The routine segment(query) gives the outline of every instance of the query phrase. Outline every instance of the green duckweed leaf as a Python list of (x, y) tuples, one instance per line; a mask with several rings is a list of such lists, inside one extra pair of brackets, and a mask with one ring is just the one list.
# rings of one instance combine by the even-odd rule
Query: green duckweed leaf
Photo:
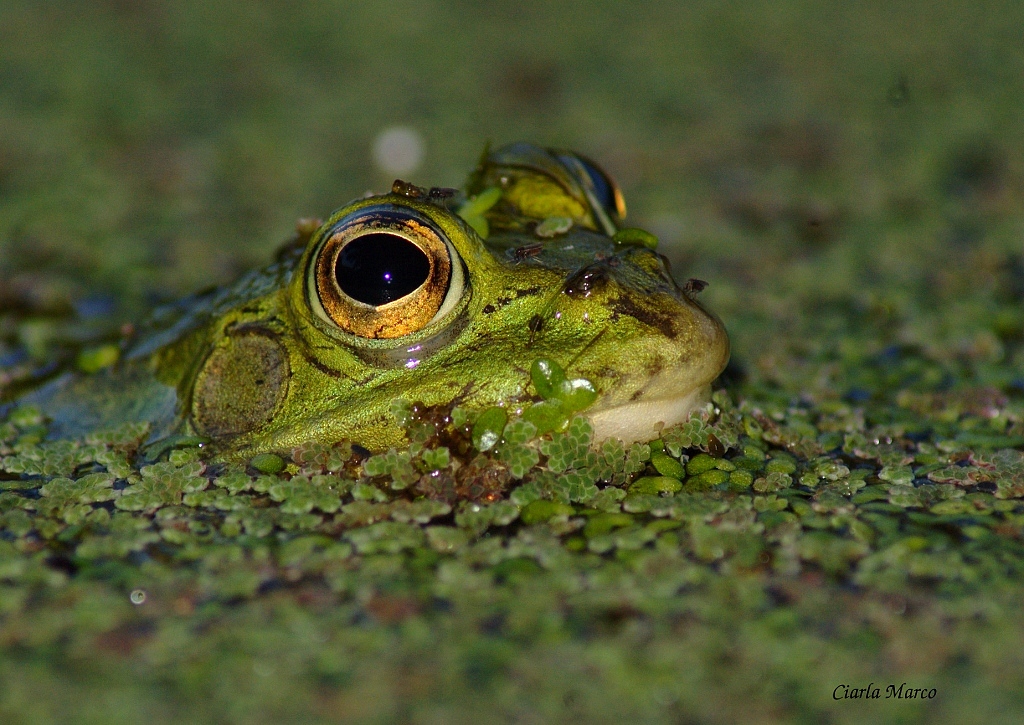
[(487, 409), (479, 416), (473, 426), (472, 435), (473, 443), (477, 450), (483, 452), (489, 450), (499, 443), (505, 430), (508, 419), (506, 409), (496, 406)]
[(589, 500), (588, 505), (595, 510), (607, 512), (618, 512), (621, 508), (620, 503), (626, 496), (626, 492), (619, 488), (608, 487), (600, 490), (594, 497)]
[(237, 494), (244, 491), (250, 490), (253, 486), (253, 480), (249, 475), (242, 471), (230, 471), (213, 479), (214, 485), (218, 487), (223, 488), (233, 494)]
[(489, 230), (485, 214), (490, 209), (501, 199), (502, 191), (499, 187), (490, 187), (464, 202), (458, 209), (459, 216), (477, 232), (481, 238), (486, 240), (489, 234)]
[(556, 398), (535, 403), (524, 410), (522, 418), (536, 426), (538, 436), (554, 431), (562, 431), (568, 425), (570, 414)]
[(653, 495), (679, 492), (683, 487), (683, 483), (678, 478), (666, 476), (648, 476), (639, 478), (630, 485), (629, 490), (629, 494), (640, 494)]
[(542, 499), (538, 499), (525, 506), (520, 513), (520, 517), (524, 523), (528, 525), (545, 522), (556, 516), (567, 516), (572, 515), (575, 511), (572, 506), (554, 501)]
[(181, 504), (183, 493), (202, 490), (208, 486), (209, 481), (199, 475), (205, 468), (203, 464), (197, 461), (187, 461), (180, 467), (170, 461), (142, 467), (141, 472), (141, 480), (125, 488), (115, 502), (115, 507), (128, 511), (151, 511), (163, 506)]
[(427, 470), (432, 471), (443, 469), (448, 467), (451, 459), (448, 447), (440, 447), (436, 449), (428, 449), (423, 451), (421, 456)]
[(86, 443), (94, 445), (135, 449), (139, 446), (150, 430), (150, 424), (146, 422), (128, 422), (116, 427), (94, 432), (85, 436)]
[(433, 519), (446, 515), (451, 512), (451, 506), (445, 502), (429, 500), (419, 500), (411, 502), (403, 500), (393, 502), (390, 512), (390, 516), (393, 520), (403, 523), (413, 522), (424, 525)]
[(581, 411), (588, 407), (597, 399), (598, 393), (593, 384), (587, 379), (579, 378), (565, 381), (561, 385), (557, 397), (567, 411), (574, 412)]
[(538, 223), (534, 230), (535, 237), (544, 238), (552, 238), (566, 233), (573, 227), (573, 221), (570, 217), (554, 216), (545, 219)]
[(704, 420), (698, 416), (691, 416), (688, 420), (681, 424), (672, 427), (662, 432), (661, 439), (670, 455), (676, 458), (680, 457), (686, 449), (707, 449), (709, 429)]
[(391, 476), (390, 484), (392, 489), (398, 490), (406, 488), (416, 482), (419, 478), (419, 473), (414, 466), (412, 460), (412, 450), (406, 449), (401, 451), (391, 448), (385, 453), (372, 456), (363, 463), (364, 472), (370, 477)]
[(788, 488), (792, 485), (792, 478), (790, 474), (780, 471), (769, 471), (765, 477), (757, 478), (753, 483), (753, 489), (760, 493), (772, 493), (783, 489)]
[(650, 459), (651, 464), (659, 474), (681, 480), (686, 476), (686, 469), (678, 460), (663, 453), (652, 453)]
[(561, 479), (568, 487), (567, 494), (570, 501), (575, 502), (586, 502), (590, 500), (598, 494), (599, 490), (595, 483), (595, 478), (586, 469), (577, 471), (569, 471), (562, 475)]
[(562, 384), (566, 382), (565, 372), (559, 364), (550, 358), (540, 358), (533, 361), (531, 365), (531, 379), (539, 396), (545, 400), (553, 399), (558, 397)]
[(292, 514), (302, 514), (309, 513), (315, 508), (326, 513), (333, 513), (341, 507), (341, 494), (331, 482), (339, 480), (329, 476), (318, 476), (320, 480), (315, 483), (305, 476), (296, 476), (288, 480), (279, 482), (270, 487), (268, 493), (273, 500), (282, 503), (280, 509), (283, 513)]
[(285, 467), (285, 461), (279, 456), (272, 453), (263, 453), (253, 457), (249, 462), (252, 467), (261, 473), (272, 475), (283, 471)]
[(657, 249), (658, 243), (658, 238), (654, 234), (639, 228), (627, 227), (618, 230), (612, 237), (613, 241), (618, 245), (631, 246), (639, 246), (653, 250)]
[(426, 536), (422, 528), (411, 524), (387, 521), (351, 530), (346, 533), (346, 537), (360, 554), (365, 555), (384, 553), (395, 554), (408, 549), (413, 549), (422, 546), (426, 543)]
[(542, 440), (540, 444), (541, 452), (548, 456), (547, 468), (556, 473), (560, 473), (570, 468), (585, 468), (590, 464), (595, 464), (598, 458), (588, 459), (589, 450), (593, 432), (592, 426), (586, 419), (577, 416), (572, 419), (566, 431), (551, 438)]

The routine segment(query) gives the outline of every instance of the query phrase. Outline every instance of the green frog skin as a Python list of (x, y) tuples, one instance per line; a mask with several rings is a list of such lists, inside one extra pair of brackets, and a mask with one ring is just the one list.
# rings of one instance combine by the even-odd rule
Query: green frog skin
[(626, 211), (620, 193), (605, 173), (581, 155), (519, 143), (486, 153), (469, 179), (465, 194), (396, 182), (391, 193), (357, 200), (338, 210), (319, 226), (307, 224), (271, 265), (243, 277), (231, 286), (188, 299), (161, 311), (123, 347), (117, 362), (92, 374), (69, 372), (24, 397), (52, 419), (51, 434), (73, 437), (135, 420), (150, 423), (150, 442), (174, 435), (205, 436), (219, 456), (233, 458), (286, 449), (308, 441), (352, 440), (374, 451), (404, 444), (404, 433), (389, 411), (396, 399), (479, 410), (500, 404), (515, 412), (537, 397), (529, 379), (532, 361), (550, 357), (572, 377), (590, 380), (599, 396), (586, 412), (598, 439), (649, 440), (706, 401), (710, 386), (729, 360), (728, 338), (720, 321), (673, 281), (664, 258), (650, 248), (651, 235), (619, 229)]

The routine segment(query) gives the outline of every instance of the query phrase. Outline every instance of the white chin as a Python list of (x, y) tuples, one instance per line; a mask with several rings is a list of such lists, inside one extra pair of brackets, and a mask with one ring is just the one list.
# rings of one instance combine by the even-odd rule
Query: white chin
[(598, 441), (610, 438), (617, 438), (628, 444), (634, 442), (646, 442), (658, 437), (662, 429), (684, 421), (692, 411), (702, 406), (710, 400), (710, 385), (705, 385), (678, 397), (650, 400), (643, 400), (593, 412), (587, 416), (594, 430), (594, 440)]

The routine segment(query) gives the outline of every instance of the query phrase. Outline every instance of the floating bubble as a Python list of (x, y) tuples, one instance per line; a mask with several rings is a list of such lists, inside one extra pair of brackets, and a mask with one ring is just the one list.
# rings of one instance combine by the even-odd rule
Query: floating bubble
[(398, 125), (386, 128), (378, 134), (373, 143), (372, 153), (374, 162), (381, 171), (387, 174), (404, 175), (413, 173), (420, 167), (424, 154), (424, 143), (421, 134), (411, 127)]
[(137, 605), (141, 605), (146, 601), (147, 595), (145, 591), (141, 589), (134, 589), (130, 594), (130, 600), (132, 604)]

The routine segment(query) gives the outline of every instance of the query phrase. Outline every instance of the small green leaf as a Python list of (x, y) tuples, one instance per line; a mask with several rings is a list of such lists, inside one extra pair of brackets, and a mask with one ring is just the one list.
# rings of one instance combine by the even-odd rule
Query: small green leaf
[(706, 490), (727, 482), (731, 474), (723, 470), (715, 469), (711, 469), (697, 475), (689, 478), (686, 483), (689, 490)]
[(447, 468), (450, 462), (450, 456), (448, 447), (440, 447), (436, 449), (430, 449), (424, 450), (421, 457), (428, 470), (432, 471)]
[(531, 364), (531, 379), (538, 394), (546, 401), (558, 401), (566, 411), (571, 412), (582, 410), (592, 404), (597, 396), (597, 392), (592, 383), (588, 380), (582, 378), (567, 380), (564, 369), (556, 362), (548, 358), (539, 358)]
[(399, 398), (392, 401), (390, 408), (391, 415), (401, 427), (406, 427), (413, 419), (412, 407), (411, 403), (407, 400)]
[(424, 525), (434, 518), (448, 514), (451, 510), (451, 506), (444, 502), (425, 499), (412, 502), (401, 500), (395, 502), (391, 510), (391, 518), (402, 523), (414, 522)]
[(686, 472), (684, 467), (678, 460), (663, 453), (652, 453), (651, 458), (651, 464), (659, 474), (681, 480), (685, 477)]
[(717, 461), (709, 455), (701, 453), (695, 456), (687, 463), (686, 469), (687, 475), (694, 476), (716, 468)]
[(386, 521), (362, 528), (350, 530), (346, 535), (359, 553), (365, 555), (387, 553), (394, 554), (407, 549), (414, 549), (426, 543), (426, 537), (421, 528), (410, 524)]
[(463, 408), (457, 406), (452, 409), (450, 416), (451, 420), (451, 425), (456, 429), (460, 429), (467, 424), (469, 417), (468, 412)]
[(577, 471), (570, 471), (563, 475), (562, 481), (567, 484), (569, 500), (575, 502), (587, 502), (594, 498), (600, 491), (594, 483), (595, 479), (585, 472)]
[(589, 519), (583, 530), (583, 534), (588, 538), (605, 535), (615, 529), (631, 525), (634, 521), (634, 517), (628, 514), (616, 513), (604, 513), (593, 516)]
[(273, 474), (278, 473), (284, 469), (284, 461), (280, 456), (270, 453), (264, 453), (254, 456), (250, 461), (250, 465), (259, 472), (266, 474)]
[(500, 440), (508, 419), (506, 409), (494, 406), (481, 413), (473, 427), (472, 438), (475, 447), (481, 452), (489, 450), (495, 446)]
[(407, 488), (419, 479), (419, 475), (412, 462), (413, 453), (412, 449), (398, 450), (391, 448), (387, 452), (372, 456), (364, 462), (363, 469), (367, 476), (373, 477), (391, 475), (391, 488), (397, 490)]
[(682, 489), (682, 482), (677, 478), (666, 476), (648, 476), (637, 479), (629, 488), (629, 494), (639, 494), (654, 495), (664, 493), (675, 493)]
[(598, 394), (592, 383), (588, 379), (579, 378), (565, 381), (559, 386), (557, 397), (567, 410), (574, 412), (582, 410), (591, 405), (596, 399)]
[(564, 234), (572, 228), (573, 221), (570, 217), (554, 216), (545, 219), (535, 227), (534, 233), (537, 237), (544, 238), (552, 238), (559, 235)]
[(754, 475), (750, 470), (738, 469), (729, 473), (729, 478), (730, 486), (737, 488), (745, 489), (750, 487), (754, 480)]
[(459, 209), (458, 213), (465, 218), (465, 214), (476, 215), (482, 215), (496, 204), (500, 199), (502, 195), (502, 191), (500, 187), (490, 187), (466, 201)]
[(614, 234), (612, 238), (615, 243), (621, 245), (642, 246), (652, 250), (656, 250), (658, 243), (658, 238), (653, 234), (643, 229), (627, 227), (619, 230)]
[(536, 426), (538, 436), (550, 432), (564, 430), (569, 423), (569, 414), (558, 399), (546, 400), (533, 404), (524, 411), (522, 417)]
[(530, 503), (543, 497), (543, 492), (540, 485), (537, 481), (531, 481), (520, 486), (511, 492), (510, 497), (510, 501), (515, 505), (521, 508), (525, 507)]
[(566, 380), (564, 371), (558, 363), (548, 358), (540, 358), (533, 361), (531, 368), (531, 379), (538, 394), (542, 398), (547, 400), (559, 397), (559, 393), (562, 385)]
[(535, 425), (530, 421), (521, 419), (517, 419), (510, 422), (506, 427), (503, 434), (505, 444), (525, 444), (533, 440), (537, 435), (537, 430)]
[[(539, 461), (539, 453), (535, 448), (521, 443), (505, 442), (498, 450), (498, 458), (508, 466), (509, 473), (516, 479), (522, 479)], [(524, 421), (524, 423), (532, 428), (532, 424)]]
[(489, 225), (484, 214), (500, 200), (503, 191), (498, 187), (490, 187), (476, 196), (471, 198), (461, 205), (458, 211), (459, 216), (484, 240), (489, 236)]
[(590, 507), (596, 510), (607, 512), (616, 512), (620, 510), (620, 502), (626, 497), (626, 492), (619, 488), (608, 487), (599, 491), (588, 503)]
[(330, 485), (332, 477), (324, 476), (317, 477), (320, 481), (314, 482), (303, 476), (296, 476), (287, 481), (282, 481), (270, 487), (269, 494), (273, 500), (282, 503), (281, 511), (290, 514), (302, 514), (309, 513), (313, 508), (317, 508), (326, 513), (332, 513), (338, 510), (341, 505), (339, 491)]
[(425, 529), (428, 542), (432, 549), (440, 553), (452, 553), (466, 546), (469, 540), (469, 537), (465, 530), (459, 528), (447, 526), (432, 526)]

